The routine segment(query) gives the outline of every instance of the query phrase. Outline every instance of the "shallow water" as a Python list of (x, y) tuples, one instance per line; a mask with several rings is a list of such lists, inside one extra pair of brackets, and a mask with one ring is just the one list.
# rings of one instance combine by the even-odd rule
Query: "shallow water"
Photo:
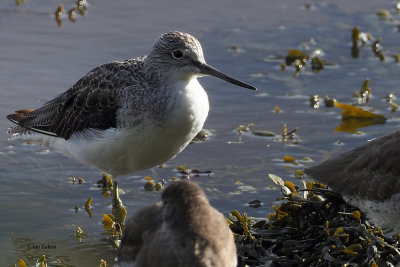
[[(11, 266), (21, 257), (32, 266), (40, 255), (45, 254), (53, 263), (57, 258), (66, 266), (96, 266), (100, 258), (105, 259), (111, 267), (116, 251), (103, 233), (102, 214), (111, 212), (109, 199), (105, 199), (95, 184), (102, 174), (46, 148), (8, 140), (7, 129), (11, 124), (4, 116), (17, 109), (37, 107), (70, 87), (83, 75), (96, 66), (113, 60), (130, 58), (147, 53), (157, 36), (164, 32), (178, 30), (189, 32), (201, 40), (207, 63), (259, 88), (257, 92), (246, 90), (213, 78), (202, 78), (201, 82), (209, 94), (211, 109), (205, 128), (213, 132), (207, 141), (188, 146), (183, 152), (160, 168), (154, 168), (121, 178), (119, 185), (127, 193), (121, 196), (130, 215), (139, 208), (159, 199), (160, 192), (145, 192), (143, 176), (150, 176), (157, 180), (178, 176), (174, 168), (181, 165), (202, 171), (211, 170), (213, 175), (192, 178), (206, 190), (213, 205), (225, 214), (234, 209), (247, 212), (250, 216), (265, 217), (272, 209), (271, 204), (281, 195), (278, 189), (269, 187), (268, 172), (294, 181), (293, 172), (355, 147), (370, 139), (395, 130), (399, 126), (398, 112), (392, 113), (383, 97), (391, 92), (398, 93), (398, 66), (389, 56), (383, 64), (372, 52), (369, 45), (361, 50), (359, 59), (351, 58), (351, 30), (355, 25), (381, 39), (387, 54), (399, 53), (400, 34), (397, 30), (397, 21), (382, 21), (374, 14), (380, 9), (393, 7), (392, 1), (294, 1), (189, 1), (91, 1), (86, 15), (73, 24), (64, 17), (62, 26), (58, 27), (52, 15), (57, 5), (50, 1), (29, 1), (16, 7), (15, 2), (0, 0), (0, 176), (2, 184), (0, 198), (0, 266)], [(311, 109), (308, 100), (312, 94), (328, 95), (346, 103), (351, 103), (353, 91), (359, 91), (362, 83), (366, 77), (370, 78), (373, 97), (369, 105), (389, 118), (388, 122), (359, 129), (364, 135), (334, 131), (341, 122), (339, 108)], [(323, 59), (337, 64), (316, 74), (308, 70), (295, 77), (293, 68), (289, 67), (282, 73), (279, 65), (290, 49), (301, 48), (301, 43), (308, 42), (311, 37), (315, 40), (309, 51), (319, 48), (324, 52)], [(257, 137), (245, 132), (240, 141), (236, 129), (238, 124), (254, 123), (253, 130), (265, 130), (281, 133), (283, 124), (287, 124), (289, 130), (299, 127), (297, 133), (302, 141), (297, 145), (284, 144), (272, 138)], [(296, 166), (283, 163), (281, 159), (287, 154), (299, 159), (310, 157), (315, 161)], [(72, 236), (78, 225), (88, 234), (80, 243)], [(93, 198), (91, 219), (82, 207), (89, 197)], [(261, 199), (263, 204), (259, 209), (250, 208), (247, 203), (253, 199)], [(84, 177), (85, 184), (72, 184), (71, 176)], [(51, 249), (31, 249), (31, 245), (52, 245)], [(74, 1), (62, 2), (67, 10), (74, 6)], [(280, 114), (274, 113), (274, 106), (280, 106)], [(240, 48), (237, 53), (231, 50), (232, 45)], [(309, 11), (304, 6), (305, 2), (312, 4)], [(82, 208), (76, 213), (73, 209), (76, 205)]]

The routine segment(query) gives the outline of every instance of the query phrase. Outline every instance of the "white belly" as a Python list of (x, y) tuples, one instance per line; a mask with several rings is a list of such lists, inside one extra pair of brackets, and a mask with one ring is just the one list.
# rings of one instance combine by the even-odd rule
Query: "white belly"
[(202, 128), (208, 114), (209, 106), (207, 94), (195, 78), (188, 83), (177, 84), (176, 97), (171, 109), (165, 120), (161, 125), (155, 122), (149, 121), (144, 122), (145, 126), (143, 129), (139, 128), (119, 129), (110, 129), (101, 134), (101, 137), (91, 141), (81, 137), (79, 138), (73, 137), (66, 141), (65, 144), (69, 155), (84, 163), (109, 173), (114, 176), (126, 174), (136, 171), (146, 169), (158, 165), (170, 159), (182, 151)]
[(359, 208), (366, 213), (373, 222), (389, 232), (400, 233), (400, 205), (399, 207), (400, 199), (400, 194), (394, 194), (391, 198), (385, 201), (381, 202), (370, 201), (366, 200), (362, 200), (355, 198), (344, 197), (345, 201)]

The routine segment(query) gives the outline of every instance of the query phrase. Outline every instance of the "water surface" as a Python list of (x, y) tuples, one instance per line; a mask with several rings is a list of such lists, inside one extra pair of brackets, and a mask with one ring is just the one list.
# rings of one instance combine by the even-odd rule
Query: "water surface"
[[(280, 194), (278, 189), (271, 189), (266, 173), (274, 173), (294, 182), (293, 172), (360, 145), (370, 139), (398, 129), (398, 112), (392, 113), (383, 97), (391, 92), (397, 93), (399, 65), (389, 58), (381, 63), (368, 46), (362, 49), (358, 59), (351, 58), (351, 28), (356, 26), (382, 39), (382, 44), (387, 54), (399, 53), (398, 46), (400, 39), (396, 21), (381, 21), (374, 14), (380, 9), (393, 7), (392, 1), (255, 1), (158, 1), (109, 1), (101, 0), (89, 3), (88, 14), (73, 23), (64, 18), (62, 26), (58, 28), (53, 16), (57, 3), (50, 1), (29, 1), (16, 7), (14, 1), (0, 0), (0, 175), (1, 179), (0, 266), (11, 266), (21, 257), (32, 266), (40, 255), (46, 254), (50, 260), (60, 259), (64, 266), (95, 266), (101, 257), (112, 267), (116, 251), (104, 234), (101, 220), (104, 213), (110, 213), (110, 199), (105, 199), (95, 184), (101, 173), (44, 147), (9, 141), (6, 131), (11, 124), (4, 116), (17, 109), (37, 107), (63, 92), (94, 67), (110, 61), (135, 57), (147, 53), (155, 40), (161, 33), (173, 30), (189, 32), (200, 40), (208, 63), (219, 69), (259, 88), (258, 92), (252, 92), (213, 78), (202, 78), (201, 82), (208, 92), (211, 106), (210, 113), (205, 126), (213, 135), (205, 141), (188, 146), (183, 152), (162, 166), (120, 178), (120, 185), (127, 193), (121, 196), (130, 214), (141, 207), (158, 200), (160, 192), (144, 192), (144, 176), (150, 176), (157, 180), (178, 176), (174, 168), (182, 165), (189, 168), (213, 171), (213, 175), (192, 178), (205, 189), (213, 205), (225, 214), (235, 209), (256, 217), (265, 217), (272, 209), (272, 204)], [(351, 103), (353, 91), (358, 91), (366, 77), (370, 78), (373, 97), (369, 105), (390, 119), (385, 123), (359, 129), (364, 135), (345, 132), (335, 132), (335, 127), (341, 124), (340, 109), (323, 107), (313, 110), (307, 101), (312, 94), (329, 95), (345, 103)], [(290, 49), (301, 49), (304, 42), (309, 45), (309, 51), (320, 48), (324, 53), (322, 58), (336, 64), (317, 73), (306, 71), (295, 77), (293, 67), (282, 72), (279, 65), (287, 54)], [(280, 133), (285, 122), (290, 130), (298, 127), (297, 135), (302, 139), (298, 145), (285, 144), (272, 138), (257, 137), (245, 132), (240, 141), (236, 129), (238, 124), (254, 123), (253, 130), (266, 130)], [(310, 156), (315, 162), (294, 166), (280, 161), (287, 154), (299, 159)], [(89, 235), (79, 242), (72, 236), (78, 225)], [(91, 219), (82, 207), (89, 197), (93, 198)], [(250, 208), (246, 203), (258, 198), (264, 203), (259, 209)], [(84, 177), (85, 184), (72, 184), (71, 176)], [(52, 245), (52, 249), (34, 249), (31, 245)], [(67, 10), (74, 6), (74, 1), (62, 3)], [(281, 108), (279, 115), (274, 113), (275, 105)], [(76, 213), (73, 209), (76, 205), (82, 208)], [(307, 9), (303, 4), (311, 4), (311, 9)], [(240, 49), (236, 52), (232, 50), (232, 45)], [(312, 37), (316, 43), (308, 42)]]

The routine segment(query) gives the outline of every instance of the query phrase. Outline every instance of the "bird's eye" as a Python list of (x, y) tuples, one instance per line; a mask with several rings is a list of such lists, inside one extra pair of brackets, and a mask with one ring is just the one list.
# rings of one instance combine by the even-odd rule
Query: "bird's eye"
[(180, 50), (176, 50), (172, 52), (172, 57), (176, 59), (180, 59), (183, 58), (184, 55), (182, 51)]

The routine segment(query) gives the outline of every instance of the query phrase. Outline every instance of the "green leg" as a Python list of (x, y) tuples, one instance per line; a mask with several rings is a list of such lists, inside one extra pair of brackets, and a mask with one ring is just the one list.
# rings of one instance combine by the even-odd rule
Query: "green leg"
[(127, 214), (127, 212), (125, 208), (122, 203), (121, 199), (119, 197), (118, 187), (117, 180), (115, 177), (113, 180), (112, 200), (112, 213), (115, 217), (117, 222), (123, 225)]

